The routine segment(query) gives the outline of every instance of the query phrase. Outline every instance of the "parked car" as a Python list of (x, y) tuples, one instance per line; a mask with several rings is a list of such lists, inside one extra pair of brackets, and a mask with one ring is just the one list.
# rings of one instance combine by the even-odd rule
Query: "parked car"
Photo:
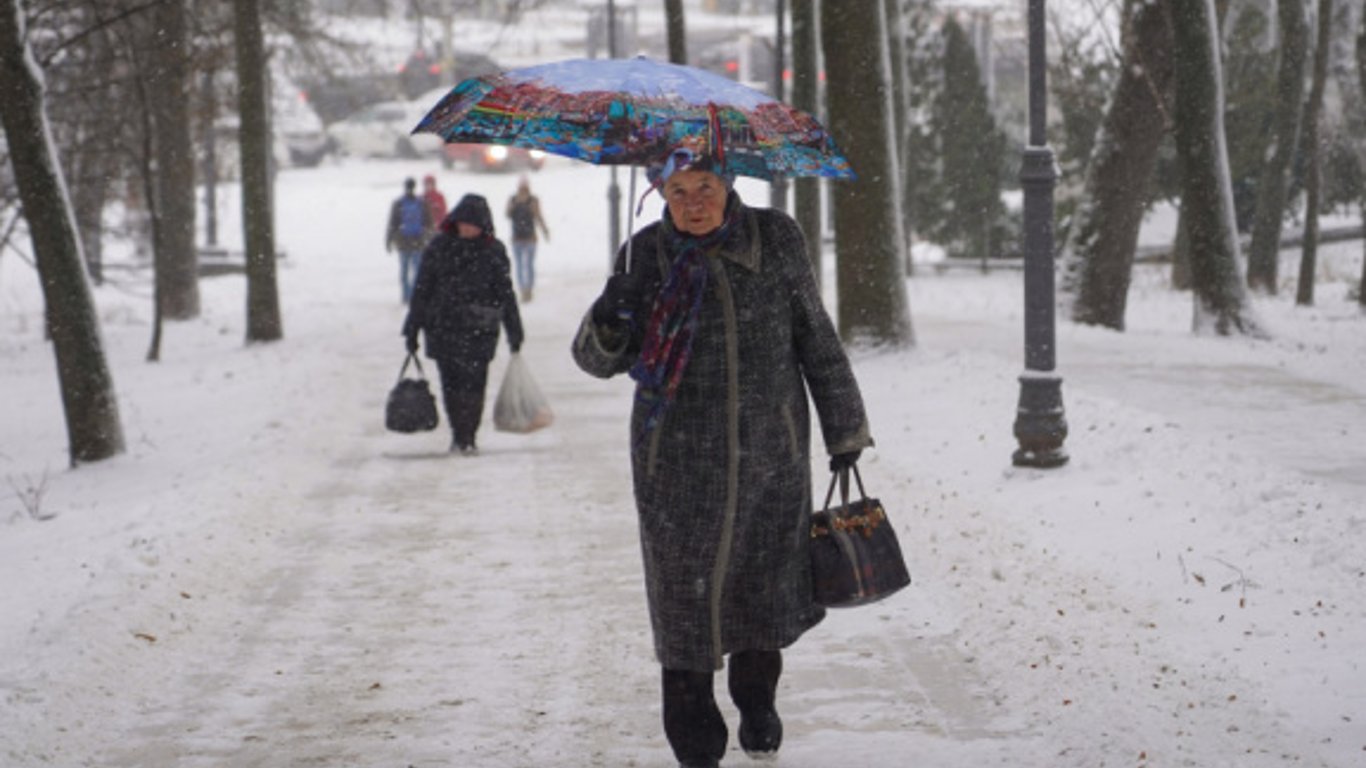
[[(271, 135), (271, 160), (275, 168), (316, 167), (330, 150), (331, 143), (321, 120), (310, 104), (304, 92), (278, 67), (271, 67), (270, 96), (271, 109), (268, 119)], [(220, 179), (236, 179), (239, 172), (239, 118), (235, 111), (228, 111), (215, 118), (212, 131), (215, 174)], [(220, 74), (214, 85), (219, 94), (235, 92), (237, 86), (233, 74), (229, 72)], [(201, 163), (207, 156), (209, 147), (201, 143), (197, 148)]]
[(305, 92), (291, 81), (277, 77), (272, 93), (272, 128), (277, 140), (282, 141), (286, 149), (289, 164), (298, 167), (313, 167), (318, 165), (329, 150), (331, 144), (320, 118), (310, 105)]
[(544, 165), (546, 152), (539, 150), (529, 150), (521, 147), (485, 144), (446, 144), (443, 148), (442, 160), (444, 167), (449, 168), (460, 165), (479, 172), (516, 172), (529, 170), (534, 171), (538, 170)]
[(382, 157), (415, 158), (436, 155), (442, 142), (440, 138), (431, 134), (410, 135), (411, 130), (425, 114), (423, 106), (417, 102), (387, 101), (371, 105), (348, 117), (332, 124), (327, 131), (335, 148), (341, 153), (361, 157)]
[[(540, 150), (529, 150), (521, 147), (481, 144), (443, 144), (440, 150), (443, 166), (449, 169), (458, 166), (481, 172), (514, 172), (539, 170), (545, 163), (545, 153)], [(433, 108), (450, 92), (451, 87), (438, 87), (424, 93), (413, 100), (414, 125)]]

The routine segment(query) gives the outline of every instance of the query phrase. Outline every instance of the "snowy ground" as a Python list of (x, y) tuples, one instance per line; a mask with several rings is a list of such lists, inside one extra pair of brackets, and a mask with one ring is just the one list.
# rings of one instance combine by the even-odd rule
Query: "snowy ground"
[[(96, 293), (130, 447), (126, 456), (68, 471), (63, 425), (33, 272), (10, 253), (0, 259), (0, 583), (0, 765), (28, 766), (489, 766), (672, 766), (662, 735), (627, 472), (625, 422), (631, 386), (581, 375), (567, 356), (570, 334), (606, 271), (605, 170), (554, 164), (533, 178), (551, 225), (535, 302), (526, 306), (526, 356), (558, 412), (553, 428), (527, 437), (483, 431), (479, 458), (450, 457), (443, 432), (404, 437), (383, 431), (382, 405), (402, 358), (396, 264), (381, 248), (384, 216), (403, 175), (436, 172), (449, 196), (481, 190), (500, 208), (516, 178), (443, 174), (434, 164), (367, 162), (285, 172), (278, 183), (285, 342), (245, 348), (241, 277), (205, 279), (203, 317), (168, 327), (159, 365), (142, 361), (150, 333), (147, 284), (126, 271)], [(1366, 319), (1343, 297), (1362, 265), (1360, 242), (1326, 248), (1318, 308), (1293, 308), (1290, 289), (1258, 306), (1277, 338), (1268, 342), (1191, 337), (1189, 296), (1168, 293), (1157, 270), (1139, 274), (1124, 335), (1062, 323), (1058, 332), (1072, 463), (1050, 472), (1010, 466), (1021, 359), (1020, 274), (922, 271), (908, 283), (919, 345), (906, 353), (854, 355), (879, 446), (863, 460), (864, 478), (892, 512), (916, 582), (879, 606), (834, 614), (790, 651), (779, 700), (788, 727), (781, 768), (1016, 766), (1354, 766), (1366, 763), (1366, 564), (1361, 553), (1366, 476)], [(35, 517), (20, 500), (46, 480)], [(235, 192), (224, 196), (223, 217), (235, 221)], [(749, 201), (766, 201), (766, 189), (744, 186)]]

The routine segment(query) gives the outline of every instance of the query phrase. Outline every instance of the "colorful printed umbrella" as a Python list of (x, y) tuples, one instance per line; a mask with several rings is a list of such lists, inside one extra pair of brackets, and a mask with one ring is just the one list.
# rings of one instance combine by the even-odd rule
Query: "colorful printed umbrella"
[(596, 164), (647, 165), (664, 157), (672, 148), (685, 147), (719, 158), (728, 173), (764, 179), (805, 176), (851, 178), (855, 175), (825, 129), (811, 116), (748, 87), (697, 68), (639, 58), (631, 59), (582, 59), (546, 64), (468, 79), (456, 85), (422, 120), (413, 131), (436, 133), (450, 143), (493, 143), (533, 148)]

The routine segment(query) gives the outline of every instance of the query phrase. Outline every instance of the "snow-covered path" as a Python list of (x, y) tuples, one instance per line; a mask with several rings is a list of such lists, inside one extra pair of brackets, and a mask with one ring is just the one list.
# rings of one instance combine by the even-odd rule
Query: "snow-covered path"
[[(383, 210), (403, 173), (426, 171), (418, 165), (344, 164), (281, 179), (281, 228), (291, 255), (282, 269), (287, 341), (242, 349), (240, 281), (205, 281), (205, 318), (169, 328), (162, 365), (141, 364), (146, 307), (105, 290), (103, 311), (130, 439), (129, 456), (54, 476), (44, 523), (17, 517), (0, 530), (0, 578), (19, 587), (0, 597), (0, 761), (4, 766), (450, 766), (455, 767), (672, 766), (661, 728), (627, 470), (625, 425), (630, 383), (590, 379), (567, 356), (570, 334), (601, 281), (601, 176), (551, 167), (534, 178), (552, 220), (536, 301), (523, 308), (529, 336), (524, 353), (558, 413), (554, 427), (527, 437), (482, 430), (478, 458), (450, 456), (444, 432), (394, 436), (381, 428), (382, 401), (402, 359), (394, 263), (379, 248)], [(834, 614), (789, 652), (780, 700), (788, 731), (781, 768), (1015, 766), (1353, 766), (1366, 750), (1366, 673), (1355, 659), (1366, 641), (1360, 553), (1365, 392), (1360, 321), (1315, 314), (1321, 345), (1190, 339), (1167, 297), (1139, 289), (1129, 334), (1059, 327), (1072, 464), (1048, 473), (1010, 468), (1020, 340), (1017, 277), (952, 275), (910, 281), (919, 346), (909, 353), (855, 355), (879, 443), (863, 462), (869, 490), (887, 503), (911, 562), (914, 586), (882, 605)], [(3, 349), (20, 408), (4, 413), (6, 473), (61, 464), (48, 350), (17, 329)], [(515, 178), (442, 177), (448, 194), (477, 187), (499, 207)], [(749, 762), (734, 748), (726, 764)]]

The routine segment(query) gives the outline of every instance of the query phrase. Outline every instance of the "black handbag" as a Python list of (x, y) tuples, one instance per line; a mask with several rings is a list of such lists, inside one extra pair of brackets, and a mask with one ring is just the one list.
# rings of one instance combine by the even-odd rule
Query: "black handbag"
[[(410, 353), (405, 360), (400, 372), (398, 381), (388, 395), (385, 416), (386, 428), (394, 432), (409, 433), (434, 430), (438, 425), (439, 419), (435, 400), (416, 355)], [(415, 363), (418, 374), (418, 378), (404, 378), (409, 362)]]
[[(894, 530), (880, 501), (867, 498), (857, 467), (853, 471), (861, 498), (853, 503), (849, 499), (849, 469), (841, 470), (833, 474), (823, 509), (812, 514), (810, 549), (814, 602), (828, 608), (856, 607), (883, 599), (910, 584), (910, 577)], [(841, 505), (832, 510), (830, 505), (837, 481), (840, 487)]]

